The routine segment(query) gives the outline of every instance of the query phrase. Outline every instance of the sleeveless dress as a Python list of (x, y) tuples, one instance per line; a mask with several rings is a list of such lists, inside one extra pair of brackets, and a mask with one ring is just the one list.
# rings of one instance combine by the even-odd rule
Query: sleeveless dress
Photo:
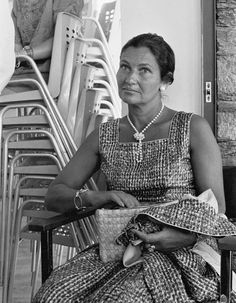
[[(219, 296), (219, 276), (213, 268), (199, 255), (190, 248), (180, 249), (174, 252), (166, 253), (156, 251), (144, 253), (144, 262), (125, 269), (121, 261), (112, 261), (104, 264), (100, 259), (98, 247), (94, 247), (79, 254), (65, 264), (55, 269), (49, 278), (36, 295), (33, 302), (68, 302), (99, 303), (104, 302), (109, 303), (147, 303), (151, 302), (164, 303), (216, 302)], [(99, 150), (101, 157), (101, 169), (106, 177), (108, 190), (122, 190), (135, 196), (140, 202), (161, 203), (179, 199), (185, 194), (195, 195), (194, 181), (190, 158), (190, 124), (192, 113), (177, 112), (173, 117), (167, 138), (142, 143), (143, 159), (141, 163), (136, 162), (137, 142), (123, 143), (119, 141), (119, 119), (108, 122), (100, 125), (99, 136)], [(212, 248), (217, 249), (215, 240), (211, 238), (204, 239)]]

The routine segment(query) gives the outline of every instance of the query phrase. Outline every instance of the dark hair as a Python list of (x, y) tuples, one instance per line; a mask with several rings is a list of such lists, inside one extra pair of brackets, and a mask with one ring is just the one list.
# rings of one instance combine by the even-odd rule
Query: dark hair
[(170, 84), (172, 83), (174, 79), (175, 61), (175, 57), (174, 53), (172, 49), (169, 45), (162, 37), (157, 35), (157, 34), (148, 33), (144, 33), (134, 37), (129, 40), (123, 47), (121, 51), (121, 55), (127, 48), (132, 47), (145, 47), (149, 48), (149, 49), (154, 56), (160, 68), (161, 74), (161, 79), (166, 82)]

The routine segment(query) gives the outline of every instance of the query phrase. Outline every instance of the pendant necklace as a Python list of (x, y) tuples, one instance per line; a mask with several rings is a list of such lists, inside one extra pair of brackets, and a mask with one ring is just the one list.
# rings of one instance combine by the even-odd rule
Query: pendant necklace
[(163, 111), (164, 107), (164, 104), (162, 104), (162, 106), (160, 110), (157, 114), (144, 128), (141, 132), (138, 131), (130, 119), (129, 115), (127, 115), (127, 119), (129, 123), (135, 132), (133, 136), (138, 142), (138, 148), (136, 161), (139, 163), (142, 162), (143, 157), (142, 148), (142, 142), (145, 138), (144, 132), (158, 119)]

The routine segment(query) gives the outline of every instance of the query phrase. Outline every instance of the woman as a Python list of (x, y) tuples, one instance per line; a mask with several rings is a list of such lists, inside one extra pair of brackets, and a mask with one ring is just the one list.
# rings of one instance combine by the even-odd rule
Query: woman
[[(52, 51), (54, 31), (57, 15), (60, 12), (66, 12), (71, 13), (79, 17), (81, 17), (84, 4), (84, 0), (30, 0), (32, 1), (24, 0), (13, 0), (12, 17), (15, 28), (15, 55), (28, 55), (34, 59), (42, 75), (47, 83), (49, 73), (51, 53)], [(17, 61), (14, 75), (14, 79), (35, 77), (33, 70), (28, 63), (21, 61)], [(4, 95), (15, 92), (25, 91), (28, 87), (23, 85), (21, 86), (11, 86), (6, 88), (3, 93)]]
[[(46, 204), (48, 209), (63, 212), (90, 205), (95, 205), (99, 208), (108, 202), (112, 201), (123, 207), (132, 208), (145, 202), (160, 203), (180, 199), (186, 194), (198, 195), (211, 187), (218, 202), (219, 212), (223, 214), (225, 209), (220, 151), (209, 126), (203, 118), (189, 113), (177, 112), (163, 105), (162, 100), (162, 93), (174, 80), (175, 59), (173, 51), (163, 38), (154, 34), (142, 34), (132, 39), (122, 48), (117, 78), (120, 98), (128, 105), (129, 112), (127, 116), (103, 124), (90, 135), (66, 167), (51, 185), (47, 193)], [(164, 226), (161, 231), (148, 234), (144, 232), (134, 231), (137, 236), (146, 243), (147, 248), (154, 245), (154, 251), (145, 253), (143, 263), (125, 269), (120, 261), (109, 262), (104, 264), (99, 258), (98, 248), (93, 248), (77, 256), (61, 267), (55, 270), (39, 291), (33, 302), (104, 302), (206, 302), (218, 299), (219, 276), (203, 258), (190, 250), (197, 240), (196, 234), (178, 229)], [(106, 177), (108, 191), (77, 190), (100, 168)], [(203, 240), (213, 249), (217, 249), (215, 239), (206, 236)], [(180, 250), (186, 251), (187, 259), (180, 260), (177, 255)], [(173, 272), (167, 277), (171, 263)], [(174, 252), (171, 258), (167, 257), (169, 252)]]

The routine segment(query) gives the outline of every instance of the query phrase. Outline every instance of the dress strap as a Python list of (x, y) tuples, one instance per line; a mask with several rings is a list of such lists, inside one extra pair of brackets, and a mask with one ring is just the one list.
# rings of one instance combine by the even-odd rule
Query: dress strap
[(121, 119), (116, 119), (114, 120), (113, 120), (100, 124), (99, 129), (99, 147), (100, 151), (104, 146), (107, 145), (113, 144), (119, 142), (119, 120)]
[(190, 144), (190, 124), (193, 113), (188, 113), (181, 111), (179, 112), (177, 112), (174, 116), (171, 124), (169, 136), (170, 142), (175, 142), (176, 144), (177, 140), (180, 144), (180, 142), (184, 143), (185, 146), (189, 146)]

